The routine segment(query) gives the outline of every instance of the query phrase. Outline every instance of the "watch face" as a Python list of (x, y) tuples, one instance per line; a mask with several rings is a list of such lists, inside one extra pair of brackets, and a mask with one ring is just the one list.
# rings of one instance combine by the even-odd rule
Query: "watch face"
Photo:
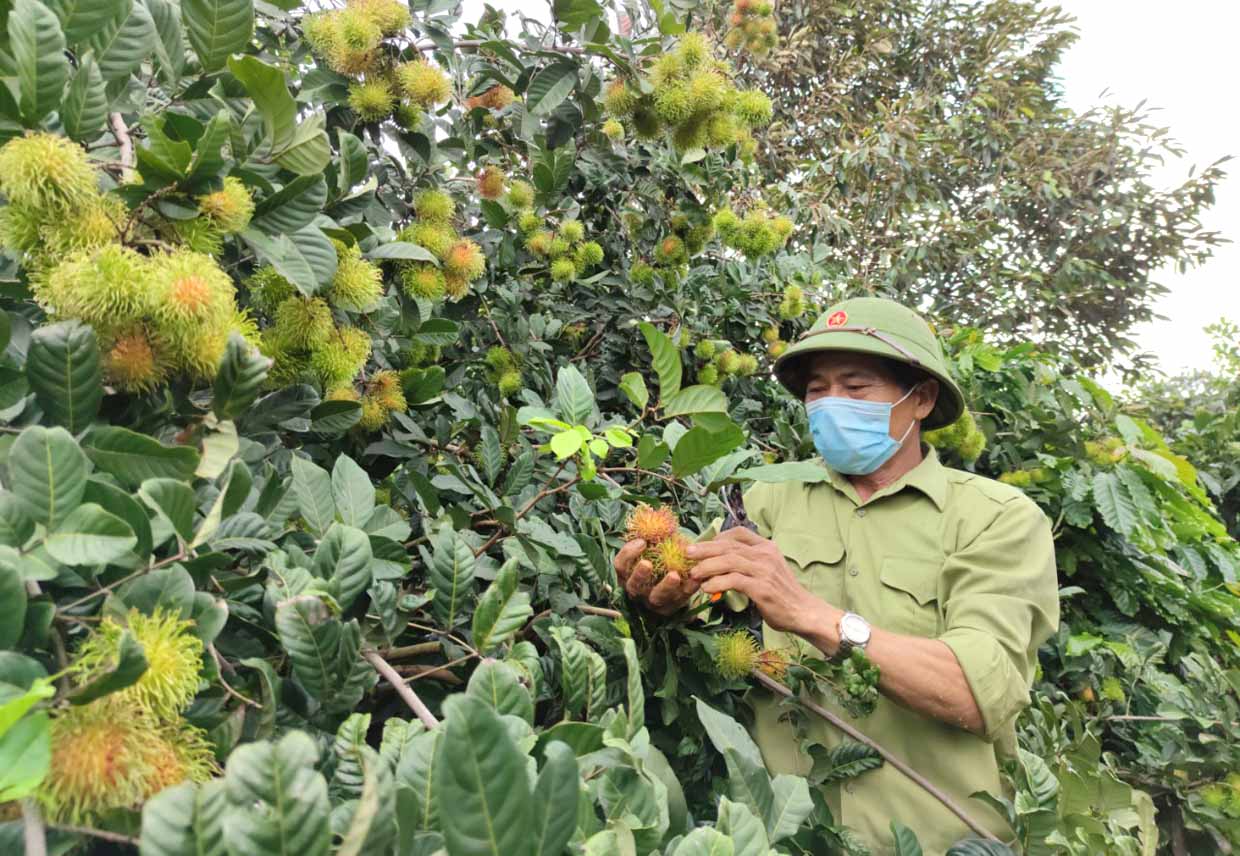
[(852, 645), (865, 645), (870, 639), (870, 629), (868, 623), (858, 615), (849, 613), (842, 618), (840, 624), (841, 635)]

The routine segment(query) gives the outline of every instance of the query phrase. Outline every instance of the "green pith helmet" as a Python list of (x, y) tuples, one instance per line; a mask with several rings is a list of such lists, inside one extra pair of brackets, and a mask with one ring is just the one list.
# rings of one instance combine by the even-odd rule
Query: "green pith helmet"
[(912, 310), (892, 300), (869, 297), (862, 297), (843, 301), (829, 308), (776, 362), (774, 368), (777, 378), (795, 396), (804, 400), (806, 383), (801, 365), (810, 354), (827, 351), (838, 351), (879, 356), (919, 369), (939, 381), (940, 389), (934, 409), (921, 426), (927, 430), (942, 427), (956, 421), (964, 410), (964, 400), (960, 388), (950, 375), (940, 342), (924, 319)]

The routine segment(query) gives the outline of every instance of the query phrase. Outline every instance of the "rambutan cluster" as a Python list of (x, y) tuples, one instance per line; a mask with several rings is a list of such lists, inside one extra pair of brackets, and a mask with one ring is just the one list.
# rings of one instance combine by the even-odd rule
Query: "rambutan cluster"
[(72, 705), (55, 711), (51, 724), (52, 757), (49, 770), (36, 795), (50, 821), (59, 823), (90, 824), (114, 811), (138, 810), (143, 802), (165, 788), (186, 781), (204, 781), (218, 772), (208, 735), (182, 718), (199, 687), (203, 645), (192, 632), (193, 622), (181, 619), (178, 613), (158, 609), (150, 616), (131, 609), (123, 624), (107, 617), (82, 645), (69, 671), (75, 682), (83, 685), (114, 667), (120, 655), (121, 640), (126, 630), (141, 645), (149, 667), (135, 684), (84, 705)]
[(680, 531), (679, 522), (674, 511), (666, 506), (655, 508), (643, 503), (637, 505), (630, 513), (626, 522), (625, 540), (643, 540), (646, 544), (642, 557), (650, 562), (652, 567), (652, 579), (657, 582), (669, 573), (675, 573), (683, 578), (696, 563), (687, 556), (688, 540)]
[(977, 460), (985, 449), (987, 444), (987, 438), (977, 425), (972, 413), (966, 408), (958, 419), (950, 425), (926, 432), (924, 436), (925, 441), (938, 449), (955, 451), (964, 462), (969, 463)]
[(533, 188), (524, 182), (515, 182), (508, 196), (509, 205), (518, 211), (517, 222), (518, 228), (525, 237), (525, 248), (532, 256), (546, 263), (549, 280), (559, 283), (570, 282), (584, 275), (603, 262), (605, 255), (603, 248), (598, 242), (586, 239), (585, 226), (577, 219), (562, 219), (556, 228), (545, 218), (537, 214), (533, 208)]
[(512, 104), (515, 99), (515, 95), (512, 89), (502, 84), (497, 84), (491, 86), (479, 94), (468, 97), (465, 103), (467, 111), (479, 108), (498, 111), (502, 110)]
[(400, 374), (390, 370), (384, 370), (375, 373), (368, 378), (360, 394), (351, 386), (339, 388), (329, 392), (329, 396), (337, 399), (358, 400), (361, 406), (361, 417), (356, 427), (362, 432), (372, 432), (380, 429), (388, 423), (393, 412), (404, 412), (407, 408), (407, 403)]
[(523, 381), (521, 373), (521, 358), (506, 347), (494, 346), (489, 348), (484, 357), (484, 362), (488, 379), (503, 396), (510, 396), (515, 394), (523, 388)]
[(1001, 473), (996, 479), (1002, 483), (1022, 488), (1038, 485), (1050, 480), (1051, 472), (1041, 466), (1036, 468), (1015, 470)]
[(762, 338), (766, 345), (768, 355), (775, 360), (787, 350), (788, 342), (782, 339), (779, 326), (774, 324), (763, 329), (762, 334)]
[(778, 308), (778, 313), (782, 319), (791, 320), (798, 318), (805, 314), (807, 307), (803, 289), (795, 284), (789, 284), (784, 288), (781, 302)]
[[(644, 82), (617, 78), (604, 85), (603, 106), (612, 121), (628, 123), (640, 139), (653, 139), (666, 132), (677, 149), (720, 148), (735, 145), (742, 160), (751, 160), (755, 147), (751, 129), (770, 123), (772, 107), (769, 97), (757, 90), (737, 90), (732, 81), (732, 68), (726, 60), (718, 59), (706, 37), (699, 33), (685, 33), (674, 49), (659, 55), (646, 70)], [(625, 131), (623, 125), (603, 130), (609, 138), (620, 138)]]
[(84, 149), (66, 138), (52, 134), (37, 132), (14, 138), (0, 148), (0, 190), (8, 202), (0, 211), (0, 240), (32, 276), (76, 251), (94, 249), (119, 240), (129, 218), (129, 211), (121, 200), (98, 190), (100, 173), (90, 162)]
[(437, 258), (439, 265), (428, 262), (401, 262), (399, 269), (400, 282), (408, 295), (427, 300), (438, 300), (446, 297), (458, 301), (468, 294), (470, 283), (481, 277), (485, 271), (486, 261), (478, 244), (459, 235), (451, 223), (456, 208), (452, 197), (443, 191), (428, 189), (418, 193), (413, 202), (415, 219), (399, 232), (398, 239), (421, 246)]
[(327, 293), (327, 298), (332, 305), (351, 312), (364, 313), (371, 311), (383, 295), (382, 271), (378, 266), (362, 257), (360, 247), (334, 241), (337, 252), (337, 268)]
[(756, 373), (759, 367), (758, 359), (751, 354), (737, 352), (730, 343), (709, 339), (702, 339), (694, 346), (694, 356), (702, 363), (697, 370), (696, 378), (699, 384), (717, 385), (729, 377), (747, 377)]
[(757, 205), (746, 212), (743, 217), (737, 215), (731, 208), (725, 207), (716, 212), (713, 219), (714, 226), (724, 244), (743, 253), (748, 258), (758, 258), (772, 254), (783, 247), (792, 233), (794, 225), (790, 219), (782, 215), (773, 215), (765, 206)]
[(729, 22), (731, 26), (724, 39), (724, 45), (731, 49), (743, 49), (758, 57), (764, 56), (777, 46), (779, 41), (773, 3), (768, 0), (735, 0)]

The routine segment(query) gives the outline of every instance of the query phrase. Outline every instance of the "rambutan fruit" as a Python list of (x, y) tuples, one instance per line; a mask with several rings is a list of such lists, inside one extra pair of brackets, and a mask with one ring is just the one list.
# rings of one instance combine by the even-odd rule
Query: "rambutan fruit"
[(640, 106), (632, 112), (631, 124), (636, 135), (639, 139), (650, 140), (655, 139), (660, 133), (661, 125), (658, 117), (654, 110), (644, 106)]
[(655, 258), (660, 264), (667, 265), (677, 264), (686, 260), (686, 254), (683, 240), (675, 235), (669, 235), (658, 244), (655, 251)]
[(725, 679), (734, 680), (748, 675), (759, 663), (759, 647), (752, 634), (745, 630), (736, 630), (717, 635), (715, 639), (716, 647), (714, 662), (717, 673)]
[(523, 388), (523, 381), (520, 372), (514, 369), (503, 373), (497, 380), (497, 388), (501, 395), (508, 396), (513, 395), (518, 392)]
[(408, 7), (397, 0), (350, 0), (348, 6), (358, 10), (372, 21), (385, 36), (395, 35), (407, 28), (411, 22), (411, 15)]
[(145, 393), (162, 383), (166, 376), (166, 369), (155, 345), (144, 329), (138, 327), (116, 337), (104, 353), (104, 367), (109, 383), (126, 392)]
[(668, 574), (675, 573), (683, 579), (696, 563), (688, 557), (686, 551), (690, 542), (682, 535), (677, 532), (647, 549), (646, 553), (649, 557), (656, 580), (660, 579)]
[(429, 263), (420, 262), (411, 264), (401, 270), (400, 276), (402, 286), (408, 295), (429, 300), (438, 300), (444, 296), (446, 289), (444, 275), (437, 267)]
[(256, 270), (244, 283), (248, 292), (250, 305), (269, 316), (273, 316), (277, 307), (284, 301), (297, 294), (296, 287), (270, 265), (265, 265)]
[(424, 111), (417, 105), (402, 101), (394, 107), (393, 116), (396, 123), (405, 130), (414, 130), (420, 126), (425, 116)]
[(451, 81), (439, 67), (425, 60), (420, 59), (405, 63), (396, 68), (396, 79), (403, 92), (410, 100), (424, 108), (429, 109), (448, 100), (452, 93)]
[(161, 334), (170, 340), (182, 342), (199, 336), (205, 327), (224, 325), (235, 310), (235, 288), (231, 279), (210, 256), (183, 250), (152, 256), (150, 262), (153, 311)]
[(10, 203), (0, 208), (0, 243), (15, 255), (30, 253), (33, 256), (41, 250), (42, 239), (41, 234), (45, 221), (43, 213), (38, 210)]
[(570, 281), (576, 277), (576, 266), (572, 260), (565, 258), (553, 260), (550, 266), (549, 270), (552, 280), (556, 282), (565, 282)]
[(144, 800), (154, 796), (165, 788), (188, 781), (195, 782), (206, 781), (219, 772), (214, 756), (214, 750), (206, 732), (183, 721), (166, 724), (151, 736), (145, 752), (150, 771), (146, 778)]
[(625, 130), (623, 124), (615, 119), (608, 119), (601, 125), (601, 131), (603, 135), (613, 142), (618, 142), (624, 138)]
[(694, 349), (694, 354), (697, 359), (702, 360), (711, 360), (716, 354), (716, 345), (714, 341), (709, 339), (703, 339), (697, 343)]
[(721, 375), (729, 375), (736, 374), (740, 366), (741, 357), (735, 350), (729, 349), (719, 354), (715, 359), (715, 364)]
[(676, 51), (660, 54), (651, 66), (648, 73), (648, 82), (657, 90), (664, 89), (681, 81), (685, 73), (684, 65), (678, 53)]
[(463, 239), (456, 242), (443, 257), (443, 264), (445, 276), (452, 275), (471, 281), (481, 276), (485, 270), (485, 260), (477, 243), (467, 239)]
[(773, 117), (773, 107), (770, 98), (763, 92), (756, 90), (746, 90), (739, 93), (735, 103), (734, 112), (741, 120), (751, 127), (760, 127), (769, 124)]
[(432, 223), (446, 224), (453, 217), (455, 210), (455, 203), (450, 195), (442, 191), (431, 189), (426, 189), (417, 193), (413, 200), (413, 209), (420, 220)]
[(493, 346), (488, 349), (483, 358), (485, 365), (495, 373), (501, 374), (515, 367), (516, 361), (514, 354), (508, 349), (501, 346)]
[(719, 381), (719, 372), (715, 365), (711, 364), (707, 364), (699, 368), (696, 374), (696, 379), (698, 383), (705, 385), (716, 385)]
[(530, 235), (541, 229), (545, 224), (544, 220), (537, 214), (530, 210), (526, 210), (521, 213), (517, 221), (517, 225), (520, 232), (524, 235)]
[(118, 660), (122, 638), (126, 630), (141, 646), (149, 667), (135, 684), (111, 694), (119, 700), (130, 702), (137, 708), (163, 720), (175, 718), (188, 707), (198, 690), (202, 665), (203, 643), (193, 632), (194, 621), (180, 618), (180, 612), (159, 607), (149, 616), (135, 609), (127, 613), (124, 625), (107, 616), (77, 650), (71, 669), (78, 681), (84, 683), (112, 669)]
[(674, 511), (666, 506), (655, 508), (640, 502), (629, 514), (626, 523), (625, 541), (643, 540), (650, 546), (655, 545), (679, 533), (679, 521)]
[(602, 246), (598, 243), (594, 241), (588, 241), (581, 244), (577, 249), (574, 256), (574, 260), (578, 267), (583, 270), (587, 270), (601, 264), (604, 258), (604, 252)]
[(448, 298), (453, 301), (457, 301), (463, 298), (469, 293), (471, 280), (458, 274), (451, 273), (447, 273), (444, 278), (445, 284), (445, 293)]
[(604, 110), (611, 116), (617, 118), (622, 118), (632, 113), (639, 100), (639, 94), (621, 78), (617, 78), (608, 82), (604, 88), (602, 98)]
[(515, 94), (511, 88), (501, 84), (492, 86), (483, 92), (467, 99), (466, 104), (466, 109), (471, 110), (479, 107), (494, 110), (501, 110), (510, 105), (515, 99)]
[(338, 254), (338, 264), (328, 292), (328, 298), (332, 304), (349, 311), (362, 313), (369, 312), (383, 295), (382, 272), (378, 266), (363, 258), (358, 247), (354, 246)]
[(398, 373), (390, 370), (378, 371), (370, 377), (366, 387), (366, 392), (386, 410), (391, 411), (406, 411), (407, 403)]
[(330, 308), (326, 301), (318, 297), (305, 298), (299, 295), (295, 295), (282, 301), (276, 309), (274, 317), (274, 331), (287, 346), (295, 350), (307, 350), (330, 337), (334, 329), (334, 324)]
[(709, 69), (701, 69), (693, 73), (688, 79), (687, 90), (695, 113), (711, 113), (719, 108), (723, 101), (725, 91), (728, 89), (728, 82), (719, 72)]
[(717, 112), (712, 114), (705, 124), (705, 134), (708, 144), (712, 146), (725, 146), (736, 142), (738, 138), (738, 130), (735, 120), (731, 114), (724, 112)]
[(763, 328), (761, 335), (763, 341), (769, 344), (773, 343), (779, 340), (780, 336), (780, 331), (778, 326), (773, 325)]
[(759, 366), (757, 358), (751, 354), (743, 354), (739, 356), (737, 366), (735, 372), (738, 376), (746, 377), (751, 376), (757, 372)]
[(317, 376), (324, 389), (350, 383), (362, 369), (370, 355), (371, 339), (366, 332), (355, 327), (342, 327), (336, 329), (323, 341), (316, 344), (310, 353), (309, 368)]
[(49, 313), (62, 318), (76, 318), (92, 325), (101, 336), (131, 325), (150, 313), (154, 306), (151, 265), (146, 257), (117, 244), (109, 244), (94, 250), (83, 250), (69, 256), (32, 282), (32, 289), (37, 300)]
[(371, 395), (367, 394), (360, 397), (361, 411), (361, 416), (356, 424), (358, 429), (369, 432), (380, 429), (388, 422), (390, 411)]
[(630, 266), (629, 275), (631, 281), (636, 284), (643, 286), (648, 286), (654, 284), (655, 274), (655, 269), (650, 265), (643, 261), (637, 261)]
[(740, 223), (740, 219), (731, 208), (725, 207), (718, 210), (712, 218), (712, 222), (716, 230), (720, 237), (727, 241), (735, 234), (739, 227)]
[(585, 232), (583, 224), (578, 220), (565, 220), (560, 224), (559, 234), (562, 238), (572, 243), (576, 243), (583, 240)]
[(557, 259), (566, 255), (571, 249), (571, 245), (567, 239), (557, 235), (552, 240), (548, 247), (547, 254), (551, 259)]
[(771, 650), (762, 650), (757, 657), (756, 668), (768, 676), (781, 681), (785, 678), (790, 664), (788, 659), (782, 652)]
[(323, 400), (328, 401), (359, 401), (361, 393), (351, 385), (343, 385), (329, 388), (324, 393)]
[(336, 10), (329, 10), (309, 14), (303, 17), (301, 23), (303, 36), (313, 52), (318, 56), (329, 59), (339, 42), (339, 18)]
[(174, 221), (170, 225), (170, 230), (174, 235), (172, 242), (189, 251), (203, 255), (217, 257), (222, 253), (224, 235), (212, 220), (204, 216), (200, 216), (187, 220)]
[(370, 123), (380, 121), (392, 113), (397, 99), (389, 84), (381, 78), (372, 78), (362, 82), (349, 84), (347, 101), (348, 105), (362, 122)]
[(535, 189), (529, 182), (517, 179), (510, 183), (507, 194), (507, 202), (515, 209), (524, 211), (533, 207), (535, 196)]
[(689, 31), (683, 34), (677, 44), (676, 51), (686, 70), (692, 70), (710, 60), (712, 56), (711, 46), (704, 35), (698, 32)]
[(245, 229), (249, 224), (255, 209), (255, 205), (249, 190), (240, 178), (227, 175), (220, 190), (197, 197), (200, 212), (206, 217), (224, 234), (235, 234)]
[(488, 165), (478, 172), (476, 179), (476, 186), (479, 196), (484, 199), (495, 200), (503, 196), (505, 192), (505, 173), (494, 165)]
[(769, 356), (776, 359), (781, 356), (788, 349), (788, 342), (781, 340), (769, 344), (767, 350)]
[(97, 194), (99, 172), (89, 161), (84, 149), (63, 136), (42, 132), (32, 132), (11, 139), (0, 148), (0, 190), (11, 204), (51, 214), (57, 211), (69, 212), (88, 198)]
[(695, 111), (695, 105), (687, 87), (680, 84), (670, 84), (655, 90), (654, 109), (659, 119), (669, 125), (678, 126), (687, 121), (692, 117)]
[(447, 224), (435, 221), (419, 221), (409, 225), (402, 229), (398, 237), (402, 240), (414, 243), (429, 251), (438, 258), (443, 258), (458, 240), (456, 232)]
[(40, 256), (49, 263), (55, 263), (76, 250), (97, 248), (117, 241), (129, 218), (129, 210), (122, 200), (110, 194), (101, 194), (88, 197), (68, 217), (57, 217), (45, 223), (39, 231), (40, 245), (37, 249)]

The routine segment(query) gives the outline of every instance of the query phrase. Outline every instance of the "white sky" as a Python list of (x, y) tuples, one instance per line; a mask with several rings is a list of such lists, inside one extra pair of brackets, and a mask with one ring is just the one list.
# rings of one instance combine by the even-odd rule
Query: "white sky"
[[(1235, 89), (1240, 80), (1240, 52), (1234, 44), (1240, 13), (1228, 0), (1101, 0), (1060, 0), (1060, 5), (1076, 17), (1081, 38), (1066, 54), (1059, 70), (1068, 104), (1079, 111), (1102, 102), (1132, 107), (1143, 100), (1158, 111), (1152, 115), (1159, 125), (1167, 126), (1185, 151), (1184, 159), (1168, 162), (1156, 179), (1167, 188), (1186, 178), (1190, 165), (1202, 167), (1227, 154), (1240, 156), (1240, 115), (1236, 108)], [(1201, 328), (1224, 315), (1240, 321), (1240, 244), (1224, 244), (1204, 265), (1181, 274), (1169, 269), (1156, 278), (1171, 290), (1155, 307), (1166, 318), (1141, 327), (1135, 337), (1142, 348), (1157, 354), (1166, 372), (1210, 366), (1211, 348)], [(1216, 189), (1216, 202), (1203, 218), (1204, 225), (1235, 241), (1240, 240), (1240, 159), (1223, 166), (1230, 174)]]
[[(1059, 70), (1068, 104), (1079, 111), (1104, 102), (1132, 107), (1143, 100), (1156, 111), (1151, 118), (1168, 127), (1185, 152), (1184, 158), (1168, 162), (1156, 176), (1156, 184), (1168, 188), (1185, 179), (1191, 166), (1203, 167), (1226, 154), (1240, 155), (1240, 111), (1236, 107), (1235, 90), (1240, 81), (1240, 51), (1234, 44), (1240, 16), (1229, 0), (1180, 0), (1171, 5), (1162, 0), (1058, 0), (1076, 19), (1081, 38), (1067, 53)], [(1171, 290), (1155, 307), (1164, 318), (1137, 329), (1135, 337), (1141, 348), (1155, 353), (1167, 373), (1211, 365), (1210, 345), (1201, 328), (1224, 315), (1240, 321), (1240, 244), (1224, 244), (1206, 264), (1181, 274), (1170, 268), (1155, 278)], [(1203, 219), (1205, 226), (1240, 241), (1240, 157), (1225, 167), (1232, 173), (1216, 190), (1216, 202)], [(488, 0), (493, 7), (511, 13), (519, 9), (540, 20), (548, 20), (548, 5), (528, 0)], [(464, 0), (464, 21), (477, 21), (483, 9), (483, 0)]]

